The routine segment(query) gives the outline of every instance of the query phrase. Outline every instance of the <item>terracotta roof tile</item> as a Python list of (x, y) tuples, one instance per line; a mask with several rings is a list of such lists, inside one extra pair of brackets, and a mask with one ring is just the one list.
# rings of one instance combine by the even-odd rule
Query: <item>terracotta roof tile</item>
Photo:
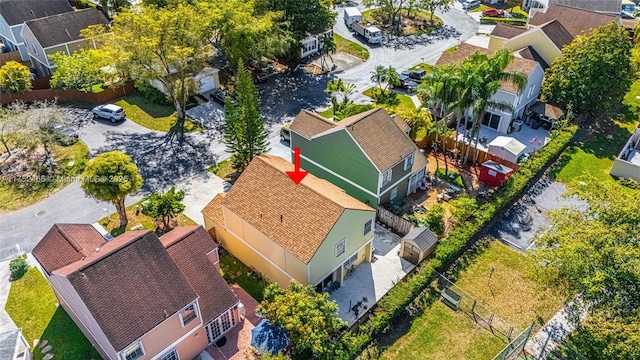
[[(344, 128), (356, 141), (380, 172), (384, 172), (396, 164), (418, 148), (387, 112), (381, 108), (376, 108), (344, 119), (321, 131), (317, 132), (307, 137), (322, 136), (325, 131)], [(291, 126), (291, 130), (295, 132), (302, 131), (311, 134), (308, 130), (313, 128), (320, 130), (319, 123), (328, 121), (317, 115), (311, 116), (304, 110), (305, 114), (301, 116), (302, 112), (298, 115)]]
[(197, 295), (154, 233), (147, 231), (130, 231), (108, 242), (99, 251), (82, 260), (57, 270), (53, 274), (65, 275), (100, 327), (116, 350), (121, 350), (165, 320), (166, 316), (171, 316), (196, 299)]
[(97, 230), (91, 224), (55, 224), (51, 228), (34, 248), (32, 253), (47, 273), (50, 273), (55, 270), (95, 253), (95, 249), (103, 246), (107, 242)]
[(591, 30), (614, 21), (618, 21), (618, 16), (600, 13), (562, 5), (550, 5), (544, 12), (539, 9), (532, 9), (529, 18), (529, 25), (540, 26), (554, 20), (558, 20), (567, 31), (574, 37), (580, 35), (583, 31), (589, 33)]
[[(348, 195), (343, 190), (328, 182), (309, 174), (297, 186), (285, 172), (294, 170), (294, 165), (279, 157), (267, 155), (261, 155), (252, 161), (222, 200), (221, 204), (305, 263), (309, 262), (345, 209), (350, 209), (375, 212), (373, 209)], [(208, 207), (215, 206), (215, 198), (202, 212), (209, 213)]]
[(237, 297), (213, 263), (208, 259), (207, 254), (215, 250), (217, 246), (213, 240), (202, 226), (178, 227), (164, 235), (160, 239), (171, 257), (199, 297), (199, 304), (203, 323), (207, 324), (239, 301)]
[(294, 120), (289, 129), (305, 137), (310, 138), (320, 133), (333, 128), (335, 124), (331, 121), (313, 112), (302, 109)]
[(502, 23), (497, 23), (495, 27), (489, 35), (507, 39), (512, 38), (523, 33), (528, 30), (525, 28), (519, 27)]

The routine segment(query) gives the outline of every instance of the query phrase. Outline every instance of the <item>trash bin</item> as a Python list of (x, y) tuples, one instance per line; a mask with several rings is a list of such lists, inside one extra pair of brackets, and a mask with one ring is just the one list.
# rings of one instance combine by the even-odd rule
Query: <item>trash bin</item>
[(513, 122), (513, 130), (514, 132), (518, 132), (521, 131), (522, 125), (523, 125), (523, 121), (519, 120), (517, 120)]

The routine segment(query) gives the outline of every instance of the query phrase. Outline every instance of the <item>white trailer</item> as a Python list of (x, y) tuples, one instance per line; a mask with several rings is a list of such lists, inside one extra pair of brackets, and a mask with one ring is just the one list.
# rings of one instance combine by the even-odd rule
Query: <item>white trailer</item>
[(355, 23), (362, 21), (362, 15), (359, 10), (355, 7), (348, 7), (344, 8), (344, 19), (345, 23), (348, 28), (351, 28), (352, 24)]
[(365, 38), (369, 43), (374, 44), (380, 43), (382, 40), (382, 31), (375, 26), (364, 26), (358, 22), (354, 22), (352, 25), (352, 29), (358, 34)]

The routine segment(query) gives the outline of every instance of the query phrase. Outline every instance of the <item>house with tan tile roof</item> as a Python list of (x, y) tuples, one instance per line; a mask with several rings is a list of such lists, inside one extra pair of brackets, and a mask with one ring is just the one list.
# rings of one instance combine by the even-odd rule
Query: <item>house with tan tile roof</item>
[[(544, 71), (541, 65), (537, 61), (525, 58), (520, 56), (519, 52), (515, 52), (513, 61), (507, 66), (506, 71), (513, 72), (520, 72), (528, 79), (524, 89), (521, 93), (512, 83), (507, 81), (503, 82), (498, 90), (491, 98), (492, 101), (507, 103), (512, 105), (513, 111), (506, 111), (490, 108), (488, 109), (482, 122), (482, 126), (490, 128), (507, 135), (511, 130), (513, 122), (517, 120), (524, 120), (526, 112), (536, 101), (540, 92), (541, 86), (544, 76)], [(478, 47), (467, 43), (461, 43), (453, 53), (443, 53), (436, 63), (436, 66), (442, 66), (453, 63), (461, 63), (469, 56), (477, 51), (490, 55), (495, 50)], [(471, 117), (469, 108), (468, 118)]]
[(338, 122), (334, 122), (308, 110), (302, 110), (296, 117), (290, 128), (291, 134), (291, 148), (299, 147), (301, 152), (300, 158), (302, 167), (316, 176), (324, 179), (345, 190), (347, 194), (375, 208), (379, 205), (401, 200), (417, 188), (424, 176), (427, 163), (425, 158), (408, 135), (410, 128), (399, 115), (390, 116), (383, 108), (377, 108), (347, 118)]
[(214, 233), (217, 241), (227, 250), (244, 263), (283, 287), (287, 287), (292, 278), (302, 284), (316, 285), (320, 291), (334, 281), (342, 284), (346, 271), (364, 261), (371, 261), (375, 210), (352, 197), (333, 184), (309, 174), (297, 186), (285, 172), (294, 170), (294, 165), (277, 156), (263, 155), (254, 158), (227, 193), (218, 195), (202, 210), (206, 229)]
[(129, 231), (115, 238), (101, 235), (107, 233), (97, 225), (75, 224), (55, 224), (36, 246), (32, 252), (62, 306), (104, 359), (193, 359), (240, 321), (238, 298), (219, 273), (217, 245), (202, 226), (194, 226), (177, 228), (159, 238), (151, 231)]
[(529, 47), (535, 50), (544, 60), (547, 64), (551, 64), (560, 54), (563, 47), (570, 43), (573, 39), (582, 33), (589, 33), (594, 29), (614, 21), (619, 22), (620, 3), (618, 0), (617, 7), (618, 14), (614, 15), (581, 8), (557, 4), (553, 4), (543, 9), (531, 9), (529, 16), (527, 28), (522, 28), (498, 23), (490, 35), (489, 49), (496, 50), (503, 48), (507, 48), (513, 51)]

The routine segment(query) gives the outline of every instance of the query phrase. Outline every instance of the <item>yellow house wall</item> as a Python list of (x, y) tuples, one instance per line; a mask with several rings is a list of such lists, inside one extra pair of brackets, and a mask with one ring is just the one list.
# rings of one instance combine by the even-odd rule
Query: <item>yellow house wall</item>
[[(323, 279), (337, 267), (346, 261), (357, 249), (361, 247), (373, 238), (375, 225), (375, 211), (351, 210), (347, 209), (338, 220), (323, 243), (319, 248), (309, 263), (310, 271), (310, 283), (315, 284)], [(335, 247), (337, 243), (346, 237), (346, 252), (337, 258), (335, 256)], [(365, 236), (363, 232), (365, 221), (372, 220), (372, 230)], [(364, 249), (359, 254), (358, 259), (358, 263), (364, 259), (365, 252)]]
[(490, 38), (488, 48), (492, 50), (499, 50), (503, 48), (505, 44), (505, 39), (493, 36), (490, 36)]
[(560, 52), (547, 36), (540, 30), (536, 28), (536, 30), (527, 32), (513, 38), (509, 39), (505, 42), (505, 47), (506, 47), (512, 50), (520, 49), (531, 45), (545, 61), (547, 64), (551, 64), (555, 58), (559, 56)]

